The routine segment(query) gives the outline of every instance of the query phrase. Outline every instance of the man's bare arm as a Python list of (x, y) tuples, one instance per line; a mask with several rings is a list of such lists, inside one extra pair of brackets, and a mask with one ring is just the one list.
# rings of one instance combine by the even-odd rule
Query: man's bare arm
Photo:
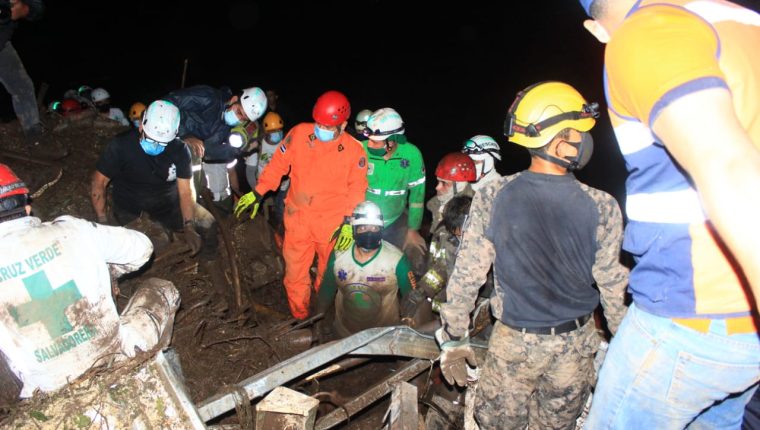
[(756, 299), (760, 299), (760, 227), (760, 199), (757, 194), (760, 189), (760, 151), (752, 141), (736, 116), (731, 95), (726, 89), (717, 88), (700, 91), (681, 97), (663, 109), (653, 123), (654, 131), (677, 161), (689, 174), (696, 186), (703, 206), (711, 222), (742, 268), (753, 290)]
[(91, 183), (91, 201), (98, 223), (106, 223), (107, 219), (106, 212), (106, 189), (110, 179), (97, 170), (96, 169), (92, 176)]

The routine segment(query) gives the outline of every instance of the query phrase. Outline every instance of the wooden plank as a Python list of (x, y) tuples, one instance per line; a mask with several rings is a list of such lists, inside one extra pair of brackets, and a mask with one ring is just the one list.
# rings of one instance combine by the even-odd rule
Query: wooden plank
[(388, 430), (417, 430), (419, 421), (418, 412), (418, 406), (417, 387), (407, 382), (403, 381), (394, 386), (392, 393), (390, 406), (388, 412), (390, 417)]

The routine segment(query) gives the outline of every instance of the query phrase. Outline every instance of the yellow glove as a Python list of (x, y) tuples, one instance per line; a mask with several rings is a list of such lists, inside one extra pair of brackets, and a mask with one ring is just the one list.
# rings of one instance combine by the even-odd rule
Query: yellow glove
[(352, 245), (353, 241), (353, 236), (352, 227), (348, 221), (344, 219), (344, 223), (335, 230), (332, 237), (334, 239), (337, 237), (335, 244), (334, 249), (338, 251), (345, 251)]
[(238, 218), (252, 205), (253, 207), (251, 212), (250, 219), (252, 219), (256, 216), (260, 203), (261, 197), (255, 191), (251, 191), (240, 198), (237, 203), (234, 209), (234, 216)]

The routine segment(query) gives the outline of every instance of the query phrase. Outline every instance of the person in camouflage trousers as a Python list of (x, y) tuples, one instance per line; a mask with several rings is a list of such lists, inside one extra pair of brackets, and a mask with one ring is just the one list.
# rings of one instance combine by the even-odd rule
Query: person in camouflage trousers
[(509, 110), (504, 132), (511, 141), (528, 148), (531, 154), (531, 165), (527, 170), (494, 181), (476, 193), (452, 275), (447, 285), (447, 301), (441, 308), (442, 327), (435, 333), (442, 350), (440, 359), (441, 371), (448, 382), (463, 386), (468, 383), (467, 363), (475, 365), (475, 356), (468, 342), (469, 316), (480, 288), (493, 264), (495, 292), (491, 300), (492, 312), (496, 319), (485, 361), (481, 366), (475, 398), (475, 417), (481, 429), (573, 428), (587, 398), (594, 377), (593, 358), (601, 339), (594, 327), (593, 312), (601, 301), (610, 330), (614, 333), (626, 311), (624, 300), (628, 271), (619, 261), (623, 230), (622, 216), (617, 202), (608, 194), (579, 182), (571, 172), (587, 164), (594, 146), (589, 131), (595, 123), (597, 105), (587, 103), (575, 89), (561, 82), (541, 82), (520, 92)]

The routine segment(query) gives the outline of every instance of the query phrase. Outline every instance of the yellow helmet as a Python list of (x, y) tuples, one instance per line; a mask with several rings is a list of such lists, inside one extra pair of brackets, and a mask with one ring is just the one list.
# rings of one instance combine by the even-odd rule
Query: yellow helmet
[(280, 115), (275, 112), (270, 111), (265, 115), (263, 120), (264, 130), (266, 132), (274, 131), (282, 129), (284, 125), (283, 121)]
[(129, 118), (130, 120), (141, 119), (142, 115), (146, 108), (146, 105), (140, 102), (136, 102), (130, 107), (129, 114)]
[(545, 81), (530, 86), (519, 92), (508, 111), (504, 126), (504, 133), (510, 141), (528, 148), (539, 148), (547, 144), (561, 131), (566, 128), (571, 128), (581, 132), (587, 132), (594, 126), (599, 107), (598, 103), (588, 103), (578, 91), (566, 83), (555, 81)]

